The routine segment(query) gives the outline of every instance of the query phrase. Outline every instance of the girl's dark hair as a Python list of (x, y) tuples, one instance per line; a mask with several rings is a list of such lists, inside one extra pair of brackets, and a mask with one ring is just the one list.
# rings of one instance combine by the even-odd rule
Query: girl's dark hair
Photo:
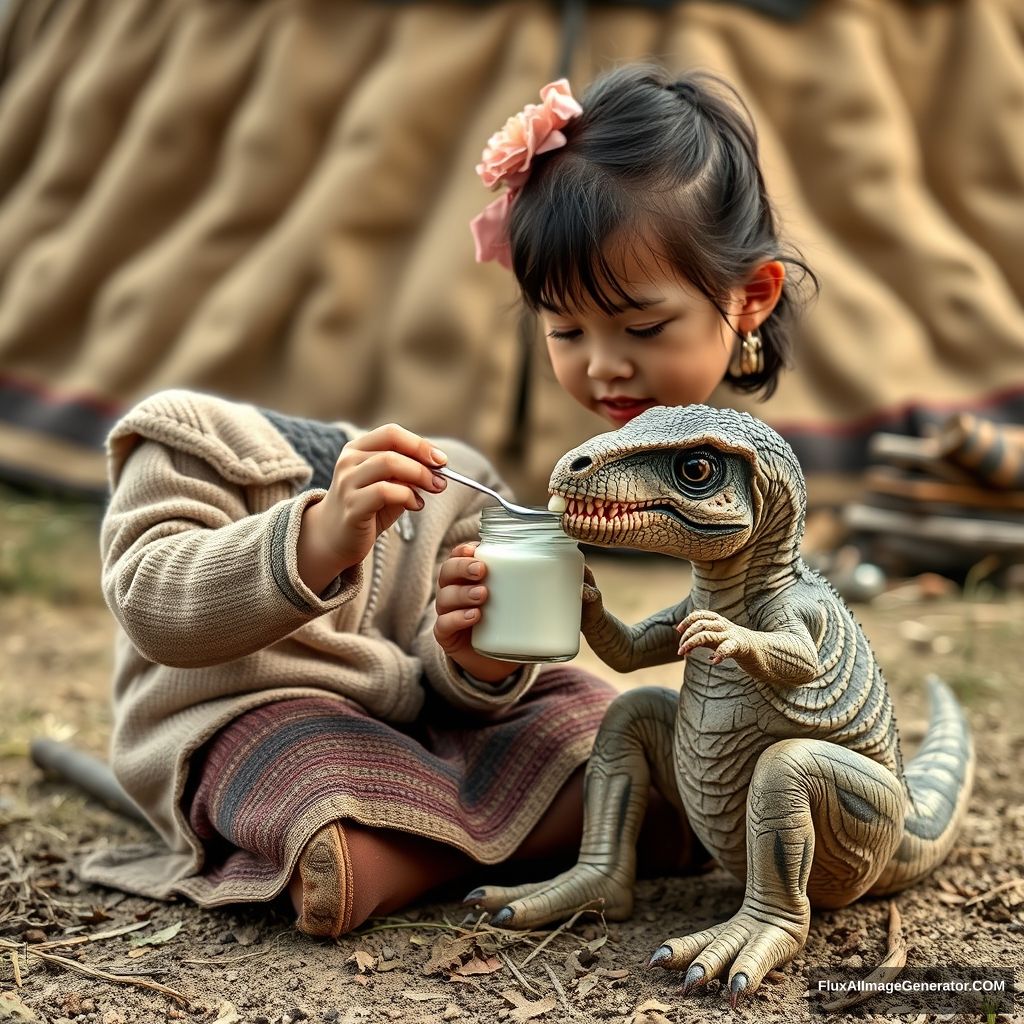
[(678, 77), (656, 66), (628, 65), (604, 75), (591, 86), (581, 100), (584, 113), (565, 128), (566, 146), (534, 158), (531, 173), (511, 208), (509, 228), (513, 268), (527, 305), (533, 310), (592, 304), (608, 314), (638, 303), (615, 278), (605, 251), (612, 236), (651, 248), (714, 303), (725, 318), (725, 297), (762, 262), (777, 259), (802, 272), (795, 282), (788, 273), (779, 302), (760, 328), (765, 364), (761, 374), (725, 377), (736, 389), (770, 396), (790, 354), (790, 332), (798, 286), (808, 279), (816, 292), (818, 280), (798, 255), (783, 252), (759, 163), (756, 133), (744, 102), (727, 83), (708, 73), (690, 72)]

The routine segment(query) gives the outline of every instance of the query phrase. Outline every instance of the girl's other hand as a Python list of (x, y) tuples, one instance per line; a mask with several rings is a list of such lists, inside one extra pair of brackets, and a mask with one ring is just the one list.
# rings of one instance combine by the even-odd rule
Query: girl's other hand
[(497, 682), (506, 678), (519, 667), (517, 663), (501, 661), (478, 654), (471, 646), (471, 629), (481, 618), (481, 608), (487, 599), (487, 589), (483, 582), (486, 576), (486, 565), (474, 557), (478, 541), (457, 545), (440, 569), (435, 605), (437, 617), (434, 629), (435, 639), (448, 656), (472, 676), (486, 682)]
[(331, 482), (323, 499), (307, 508), (303, 516), (298, 543), (298, 566), (300, 577), (313, 592), (319, 593), (341, 572), (361, 562), (370, 551), (378, 535), (389, 528), (405, 510), (418, 511), (425, 506), (420, 490), (435, 493), (445, 490), (448, 481), (431, 471), (430, 467), (445, 464), (448, 458), (427, 440), (396, 424), (389, 424), (375, 429), (345, 445), (336, 461)]

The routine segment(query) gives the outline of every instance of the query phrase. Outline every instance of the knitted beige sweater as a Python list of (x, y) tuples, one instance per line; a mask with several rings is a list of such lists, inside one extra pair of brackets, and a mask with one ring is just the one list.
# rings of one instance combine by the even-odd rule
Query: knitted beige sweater
[[(474, 683), (461, 674), (433, 641), (434, 591), (438, 568), (455, 544), (476, 538), (481, 495), (452, 485), (380, 537), (366, 562), (342, 574), (318, 596), (305, 587), (297, 572), (296, 542), (303, 510), (325, 493), (310, 485), (315, 468), (270, 418), (253, 407), (177, 390), (147, 399), (119, 422), (108, 439), (112, 497), (102, 527), (103, 592), (120, 625), (114, 685), (113, 771), (143, 810), (166, 845), (98, 850), (83, 865), (84, 878), (161, 898), (173, 893), (175, 882), (198, 871), (203, 852), (180, 807), (191, 755), (224, 724), (257, 705), (293, 697), (334, 695), (351, 699), (379, 718), (405, 723), (417, 717), (428, 684), (452, 705), (487, 715), (513, 705), (532, 683), (536, 670), (524, 668), (501, 688)], [(503, 486), (483, 457), (458, 442), (441, 440), (452, 467), (497, 487)], [(315, 440), (321, 450), (319, 482), (326, 482), (335, 456), (332, 434), (325, 431)], [(350, 437), (359, 431), (339, 424)]]

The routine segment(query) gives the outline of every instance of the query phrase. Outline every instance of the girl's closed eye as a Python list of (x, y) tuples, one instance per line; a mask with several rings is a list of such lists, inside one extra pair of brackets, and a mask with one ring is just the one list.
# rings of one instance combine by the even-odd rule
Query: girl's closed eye
[(641, 338), (649, 338), (660, 334), (671, 321), (667, 320), (649, 326), (639, 327), (630, 327), (626, 329), (627, 333), (634, 337)]
[(583, 332), (577, 328), (557, 328), (551, 327), (547, 333), (547, 338), (569, 340), (579, 337)]

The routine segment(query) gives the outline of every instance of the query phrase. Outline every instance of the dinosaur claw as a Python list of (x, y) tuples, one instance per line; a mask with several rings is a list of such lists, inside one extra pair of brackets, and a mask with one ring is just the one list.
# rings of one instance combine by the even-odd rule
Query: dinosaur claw
[(732, 1009), (736, 1009), (738, 1003), (741, 996), (748, 986), (748, 979), (746, 975), (742, 973), (737, 973), (731, 981), (730, 988), (729, 1001)]
[(656, 949), (649, 959), (646, 965), (649, 968), (661, 963), (666, 960), (670, 959), (672, 955), (672, 949), (667, 945), (662, 945)]
[(688, 970), (684, 980), (682, 995), (686, 995), (690, 991), (705, 980), (705, 969), (699, 964), (693, 964)]
[(511, 907), (505, 906), (496, 912), (491, 919), (490, 924), (496, 927), (500, 927), (512, 920), (514, 913)]
[(476, 888), (467, 894), (462, 900), (463, 904), (475, 903), (482, 899), (485, 893), (484, 888)]

